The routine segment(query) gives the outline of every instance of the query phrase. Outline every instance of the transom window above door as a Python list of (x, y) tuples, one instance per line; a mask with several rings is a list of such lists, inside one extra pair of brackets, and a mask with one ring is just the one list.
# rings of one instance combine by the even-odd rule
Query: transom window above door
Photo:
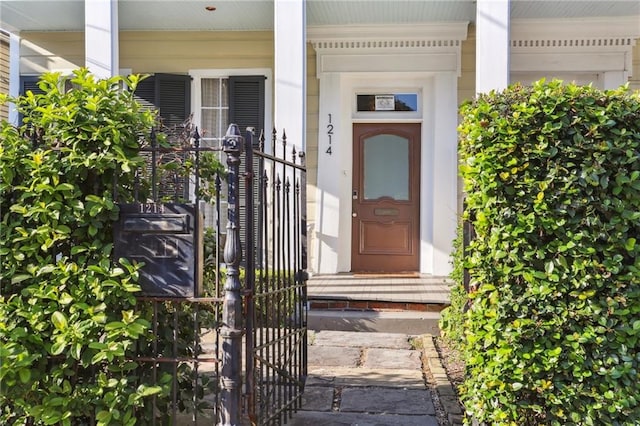
[(357, 94), (356, 97), (357, 112), (377, 112), (381, 111), (410, 112), (415, 112), (419, 111), (418, 103), (419, 97), (417, 93), (405, 93), (385, 94), (380, 93), (376, 94)]

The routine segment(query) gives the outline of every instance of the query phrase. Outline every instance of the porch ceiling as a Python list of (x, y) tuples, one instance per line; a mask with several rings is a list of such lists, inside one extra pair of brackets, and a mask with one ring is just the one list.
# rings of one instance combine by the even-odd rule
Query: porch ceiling
[[(119, 0), (119, 22), (121, 30), (273, 30), (273, 0)], [(402, 24), (444, 21), (475, 21), (475, 1), (471, 0), (307, 0), (307, 20), (309, 26), (364, 24)], [(1, 0), (0, 5), (0, 27), (10, 31), (82, 31), (84, 27), (84, 0)], [(580, 0), (563, 1), (533, 0), (512, 0), (511, 18), (519, 19), (640, 16), (640, 2), (631, 0), (588, 1)], [(216, 11), (206, 11), (207, 6), (214, 6)]]

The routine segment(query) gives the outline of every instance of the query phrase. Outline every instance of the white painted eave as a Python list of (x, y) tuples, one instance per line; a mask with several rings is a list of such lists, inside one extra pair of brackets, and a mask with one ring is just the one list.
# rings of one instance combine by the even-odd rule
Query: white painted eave
[(629, 17), (529, 20), (513, 20), (511, 24), (511, 61), (510, 68), (512, 72), (545, 72), (568, 73), (585, 72), (599, 74), (610, 72), (621, 73), (623, 82), (633, 74), (632, 50), (640, 36), (640, 16), (627, 16)]
[(524, 39), (551, 39), (582, 38), (621, 37), (640, 38), (640, 15), (635, 16), (613, 17), (583, 18), (541, 19), (512, 19), (511, 24), (511, 40)]
[(307, 38), (310, 42), (331, 41), (393, 40), (393, 41), (410, 39), (413, 40), (463, 40), (467, 38), (467, 32), (469, 21), (457, 21), (453, 22), (444, 22), (404, 25), (400, 26), (394, 25), (363, 25), (341, 26), (311, 26), (307, 27)]
[(307, 37), (317, 54), (316, 74), (320, 76), (327, 73), (344, 72), (366, 72), (372, 70), (383, 72), (397, 71), (399, 64), (404, 72), (454, 72), (459, 76), (461, 71), (461, 44), (467, 37), (468, 21), (408, 25), (400, 27), (393, 25), (325, 26), (307, 28)]

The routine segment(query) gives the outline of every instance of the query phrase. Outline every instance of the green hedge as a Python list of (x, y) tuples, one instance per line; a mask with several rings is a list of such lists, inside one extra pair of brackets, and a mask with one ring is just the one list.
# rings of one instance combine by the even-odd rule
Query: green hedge
[(640, 425), (640, 231), (640, 97), (623, 89), (605, 91), (554, 81), (539, 81), (531, 87), (513, 86), (502, 92), (485, 95), (463, 107), (460, 134), (461, 171), (467, 196), (465, 217), (473, 222), (477, 235), (464, 260), (472, 276), (472, 304), (466, 320), (467, 379), (461, 394), (469, 416), (490, 425)]
[(93, 417), (99, 424), (133, 425), (136, 421), (138, 407), (149, 406), (149, 396), (165, 393), (167, 388), (147, 384), (134, 373), (138, 365), (131, 361), (136, 342), (150, 338), (149, 323), (136, 308), (137, 268), (129, 263), (115, 264), (111, 262), (112, 244), (111, 224), (119, 214), (112, 196), (115, 188), (122, 193), (130, 192), (134, 171), (143, 161), (138, 155), (138, 137), (149, 133), (155, 119), (151, 112), (142, 110), (132, 96), (138, 77), (97, 80), (84, 69), (65, 79), (58, 74), (45, 74), (39, 84), (45, 94), (35, 95), (31, 92), (12, 100), (24, 119), (19, 128), (3, 121), (0, 130), (0, 424), (88, 425)]
[(463, 229), (460, 225), (457, 230), (457, 235), (453, 243), (452, 262), (453, 270), (449, 276), (453, 283), (450, 292), (450, 305), (441, 311), (440, 315), (439, 326), (442, 338), (446, 340), (447, 345), (459, 352), (464, 350), (465, 332), (464, 324), (465, 310), (468, 300), (468, 295), (464, 287)]

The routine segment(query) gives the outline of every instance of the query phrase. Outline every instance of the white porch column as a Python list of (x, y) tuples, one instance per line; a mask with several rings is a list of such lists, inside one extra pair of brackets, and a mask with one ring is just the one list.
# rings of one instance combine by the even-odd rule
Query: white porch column
[(509, 83), (510, 55), (510, 0), (477, 0), (476, 9), (476, 93), (484, 93), (493, 90), (501, 90), (507, 87)]
[(433, 166), (434, 183), (433, 188), (433, 240), (432, 244), (433, 256), (433, 275), (438, 276), (447, 276), (451, 271), (451, 263), (452, 242), (455, 238), (458, 220), (457, 209), (458, 200), (457, 175), (457, 76), (452, 73), (439, 73), (435, 79), (435, 95), (439, 105), (435, 109), (436, 135), (433, 152), (434, 159)]
[[(20, 92), (20, 37), (10, 32), (9, 49), (9, 95), (13, 97), (19, 96)], [(9, 115), (8, 119), (10, 123), (17, 125), (19, 121), (19, 115), (14, 104), (9, 104)]]
[(96, 76), (100, 78), (108, 78), (119, 74), (119, 63), (118, 4), (118, 0), (85, 0), (85, 66)]
[[(310, 264), (313, 272), (330, 274), (350, 270), (350, 238), (339, 239), (341, 235), (351, 235), (350, 221), (340, 220), (341, 217), (350, 217), (352, 202), (348, 192), (345, 198), (344, 187), (350, 192), (352, 183), (351, 168), (351, 127), (345, 124), (351, 110), (344, 111), (343, 100), (345, 96), (350, 100), (350, 88), (346, 88), (339, 73), (324, 73), (319, 76), (320, 81), (319, 114), (319, 126), (323, 131), (319, 131), (317, 170), (319, 171), (316, 186), (316, 213), (312, 238), (314, 242), (313, 252), (314, 256)], [(330, 129), (334, 133), (330, 135), (326, 132)], [(331, 154), (326, 153), (331, 146)]]
[(275, 80), (274, 93), (274, 123), (279, 135), (284, 128), (286, 132), (288, 143), (295, 145), (297, 150), (305, 150), (306, 108), (306, 87), (305, 83), (306, 73), (306, 5), (305, 0), (274, 0), (274, 76)]

